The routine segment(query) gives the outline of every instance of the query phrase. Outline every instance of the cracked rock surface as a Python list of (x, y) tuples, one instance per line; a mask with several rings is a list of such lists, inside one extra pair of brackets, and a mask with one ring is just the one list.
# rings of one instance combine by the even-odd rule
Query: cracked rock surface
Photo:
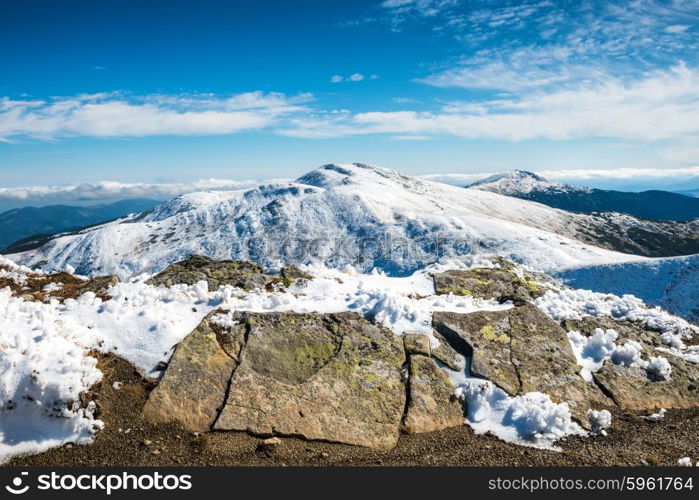
[(433, 316), (433, 327), (453, 344), (463, 344), (463, 348), (472, 356), (471, 370), (473, 375), (490, 380), (512, 396), (529, 392), (541, 392), (549, 395), (557, 403), (565, 402), (569, 404), (572, 414), (582, 425), (587, 425), (587, 412), (590, 407), (591, 392), (599, 392), (596, 388), (586, 383), (579, 374), (577, 362), (564, 330), (552, 319), (532, 305), (528, 304), (503, 311), (483, 311), (466, 314), (435, 312)]
[(227, 400), (214, 426), (216, 430), (239, 430), (261, 435), (287, 435), (387, 449), (394, 447), (399, 437), (399, 427), (405, 404), (405, 390), (400, 371), (406, 358), (399, 338), (385, 328), (373, 325), (354, 313), (345, 313), (324, 315), (283, 313), (253, 314), (241, 313), (233, 317), (247, 328), (247, 341), (241, 353), (240, 363), (233, 373)]
[[(157, 386), (151, 393), (142, 411), (143, 417), (156, 422), (176, 421), (191, 430), (201, 432), (209, 430), (216, 418), (219, 410), (224, 401), (231, 374), (237, 365), (237, 359), (225, 351), (209, 321), (210, 315), (176, 347), (168, 368)], [(229, 339), (227, 343), (230, 347), (232, 343)]]

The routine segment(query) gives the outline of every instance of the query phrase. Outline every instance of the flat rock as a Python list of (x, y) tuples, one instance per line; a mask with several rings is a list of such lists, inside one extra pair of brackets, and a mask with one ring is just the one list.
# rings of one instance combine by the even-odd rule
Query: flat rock
[(421, 354), (426, 356), (430, 356), (431, 349), (430, 344), (430, 340), (427, 335), (414, 333), (404, 333), (402, 337), (406, 353), (411, 354)]
[(520, 277), (512, 269), (500, 268), (476, 268), (465, 270), (451, 270), (433, 275), (436, 294), (450, 294), (468, 296), (485, 299), (495, 299), (501, 302), (512, 301), (516, 304), (523, 304), (542, 295), (545, 290), (535, 281), (526, 277)]
[(231, 379), (227, 400), (214, 426), (218, 430), (238, 430), (260, 435), (286, 435), (386, 449), (390, 449), (397, 443), (406, 396), (401, 370), (406, 358), (401, 339), (385, 328), (371, 324), (355, 313), (330, 314), (326, 315), (285, 313), (234, 313), (232, 321), (245, 326), (247, 341), (240, 355), (240, 362)]
[(151, 392), (142, 412), (143, 417), (155, 422), (177, 422), (190, 430), (202, 432), (209, 430), (214, 422), (223, 403), (231, 375), (237, 364), (237, 353), (242, 345), (244, 331), (240, 329), (225, 329), (209, 321), (216, 312), (204, 319), (198, 327), (177, 345), (167, 369), (157, 387)]
[(272, 278), (264, 274), (261, 266), (249, 262), (226, 260), (218, 261), (201, 255), (193, 255), (184, 260), (170, 265), (164, 270), (148, 280), (147, 284), (170, 286), (177, 284), (185, 284), (192, 285), (203, 280), (208, 282), (210, 290), (216, 290), (224, 284), (249, 290), (264, 287)]
[(669, 380), (650, 380), (645, 369), (634, 366), (629, 367), (615, 364), (610, 361), (606, 361), (601, 369), (593, 374), (594, 379), (615, 402), (622, 407), (635, 410), (656, 410), (662, 408), (689, 408), (699, 406), (699, 367), (676, 356), (669, 354), (658, 353), (655, 355), (663, 355), (670, 363), (672, 367), (672, 373)]
[(451, 427), (459, 426), (464, 424), (464, 414), (461, 404), (454, 395), (455, 388), (442, 369), (437, 366), (433, 359), (421, 354), (411, 354), (409, 362), (409, 399), (407, 411), (403, 423), (403, 427), (405, 431), (412, 434), (436, 431)]
[(586, 383), (579, 374), (576, 360), (564, 330), (554, 321), (534, 306), (528, 304), (503, 311), (483, 311), (466, 314), (435, 312), (433, 316), (433, 327), (452, 343), (462, 342), (472, 357), (471, 370), (473, 375), (488, 379), (513, 396), (528, 392), (541, 392), (549, 395), (556, 403), (567, 402), (574, 416), (582, 425), (587, 425), (586, 413), (590, 406), (590, 392), (597, 392), (596, 388)]

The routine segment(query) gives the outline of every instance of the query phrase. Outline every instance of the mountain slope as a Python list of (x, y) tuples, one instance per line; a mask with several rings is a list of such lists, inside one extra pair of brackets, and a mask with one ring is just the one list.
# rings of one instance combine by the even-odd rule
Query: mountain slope
[(366, 165), (349, 165), (326, 165), (303, 176), (295, 182), (264, 185), (252, 189), (221, 192), (201, 192), (183, 195), (160, 205), (148, 214), (87, 229), (76, 234), (61, 236), (34, 250), (11, 256), (19, 263), (50, 269), (62, 269), (69, 265), (84, 274), (117, 274), (124, 277), (143, 272), (155, 272), (191, 254), (201, 254), (220, 259), (228, 258), (252, 260), (268, 267), (277, 267), (283, 263), (319, 262), (333, 267), (354, 266), (363, 272), (378, 267), (393, 275), (405, 275), (443, 256), (476, 253), (500, 254), (542, 270), (562, 269), (581, 265), (639, 260), (640, 257), (612, 252), (574, 239), (580, 234), (601, 244), (610, 230), (605, 220), (600, 220), (597, 228), (604, 236), (594, 235), (593, 216), (567, 213), (538, 204), (483, 191), (463, 189), (404, 176), (396, 172)]
[(40, 207), (28, 207), (13, 209), (0, 214), (0, 249), (9, 246), (13, 243), (31, 236), (51, 234), (73, 230), (82, 227), (103, 222), (123, 216), (127, 214), (141, 212), (151, 209), (160, 202), (148, 199), (128, 199), (109, 204), (94, 206), (78, 206), (56, 205)]
[(560, 272), (557, 276), (571, 286), (606, 293), (621, 294), (632, 294), (650, 304), (659, 306), (672, 313), (699, 324), (699, 299), (697, 285), (699, 281), (699, 255), (665, 259), (650, 260), (638, 263), (628, 263), (594, 266)]
[(642, 218), (663, 221), (687, 221), (699, 218), (699, 199), (672, 192), (655, 190), (637, 193), (596, 189), (553, 182), (530, 172), (516, 170), (510, 173), (496, 175), (473, 183), (469, 187), (534, 201), (553, 207), (575, 212), (587, 213), (598, 212), (620, 212)]

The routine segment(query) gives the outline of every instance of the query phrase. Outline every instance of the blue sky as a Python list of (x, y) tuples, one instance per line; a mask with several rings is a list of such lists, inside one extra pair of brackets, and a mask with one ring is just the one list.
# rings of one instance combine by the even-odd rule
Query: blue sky
[(366, 162), (414, 174), (461, 173), (466, 178), (518, 168), (544, 172), (553, 177), (589, 184), (641, 188), (659, 185), (680, 188), (699, 185), (699, 0), (643, 0), (614, 2), (425, 0), (197, 2), (191, 1), (29, 1), (0, 3), (0, 105), (0, 187), (110, 182), (147, 183), (189, 182), (204, 178), (290, 178), (328, 162)]

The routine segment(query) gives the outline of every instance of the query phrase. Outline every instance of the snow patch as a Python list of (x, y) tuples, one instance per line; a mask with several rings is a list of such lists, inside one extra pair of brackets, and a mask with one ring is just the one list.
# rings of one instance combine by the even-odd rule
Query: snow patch
[(553, 403), (548, 395), (536, 391), (512, 397), (490, 381), (472, 376), (470, 370), (470, 359), (464, 358), (464, 371), (454, 371), (443, 366), (456, 388), (456, 395), (465, 403), (467, 410), (466, 421), (479, 435), (490, 431), (504, 441), (540, 448), (557, 449), (554, 444), (558, 439), (570, 435), (586, 435), (585, 431), (571, 419), (571, 411), (566, 403), (559, 404)]
[(611, 426), (612, 418), (611, 413), (607, 410), (602, 410), (598, 411), (592, 410), (588, 410), (588, 419), (591, 427), (591, 431), (595, 434), (606, 435), (606, 430)]

